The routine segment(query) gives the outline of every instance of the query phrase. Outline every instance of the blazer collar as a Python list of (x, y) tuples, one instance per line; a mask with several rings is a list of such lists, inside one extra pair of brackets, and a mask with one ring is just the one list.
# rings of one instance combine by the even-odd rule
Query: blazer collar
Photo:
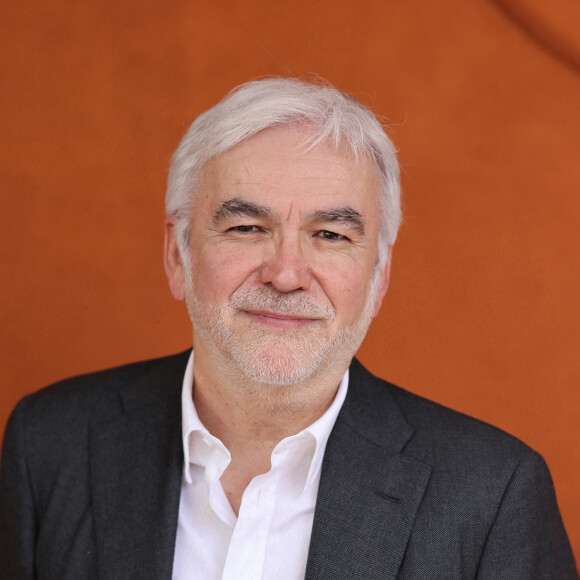
[(413, 434), (413, 430), (398, 407), (391, 393), (393, 387), (372, 376), (355, 359), (351, 366), (348, 394), (328, 442), (323, 463), (306, 572), (306, 579), (337, 580), (344, 578), (396, 578), (431, 471), (431, 467), (405, 455), (404, 448)]
[(93, 426), (91, 434), (91, 477), (94, 507), (97, 553), (100, 578), (171, 578), (178, 515), (183, 457), (181, 441), (181, 416), (180, 393), (189, 351), (163, 360), (147, 372), (138, 374), (138, 378), (119, 389), (122, 412), (113, 421)]

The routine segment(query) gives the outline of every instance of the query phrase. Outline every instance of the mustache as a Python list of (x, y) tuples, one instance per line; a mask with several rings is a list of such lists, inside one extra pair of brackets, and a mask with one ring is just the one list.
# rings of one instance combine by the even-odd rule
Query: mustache
[(336, 315), (335, 309), (330, 305), (323, 305), (299, 292), (284, 294), (269, 288), (261, 288), (257, 287), (237, 290), (234, 292), (228, 301), (230, 305), (241, 310), (266, 310), (274, 313), (294, 315), (299, 317), (308, 318), (334, 319)]

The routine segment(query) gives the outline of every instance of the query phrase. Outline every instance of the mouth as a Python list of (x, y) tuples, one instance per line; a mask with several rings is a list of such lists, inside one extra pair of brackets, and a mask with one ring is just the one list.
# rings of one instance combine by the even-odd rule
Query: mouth
[(293, 314), (275, 312), (260, 310), (242, 310), (242, 313), (248, 317), (252, 321), (274, 328), (287, 329), (289, 330), (303, 328), (321, 320), (317, 318), (310, 318), (299, 315)]

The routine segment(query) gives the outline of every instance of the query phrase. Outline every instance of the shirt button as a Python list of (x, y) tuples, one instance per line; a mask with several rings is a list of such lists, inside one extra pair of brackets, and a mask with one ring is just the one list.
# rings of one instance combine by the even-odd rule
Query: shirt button
[(202, 439), (205, 444), (210, 447), (212, 447), (212, 442), (210, 438), (206, 436), (203, 436)]

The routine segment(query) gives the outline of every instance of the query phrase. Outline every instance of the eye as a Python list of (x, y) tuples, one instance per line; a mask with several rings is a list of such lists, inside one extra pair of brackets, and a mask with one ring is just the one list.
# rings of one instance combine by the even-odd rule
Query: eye
[(257, 226), (253, 225), (242, 225), (238, 226), (235, 226), (228, 229), (228, 231), (234, 232), (245, 233), (253, 233), (261, 231), (259, 230), (261, 229)]
[(318, 237), (328, 241), (336, 241), (347, 240), (346, 236), (339, 234), (338, 233), (326, 230), (322, 230), (316, 234), (317, 236)]

